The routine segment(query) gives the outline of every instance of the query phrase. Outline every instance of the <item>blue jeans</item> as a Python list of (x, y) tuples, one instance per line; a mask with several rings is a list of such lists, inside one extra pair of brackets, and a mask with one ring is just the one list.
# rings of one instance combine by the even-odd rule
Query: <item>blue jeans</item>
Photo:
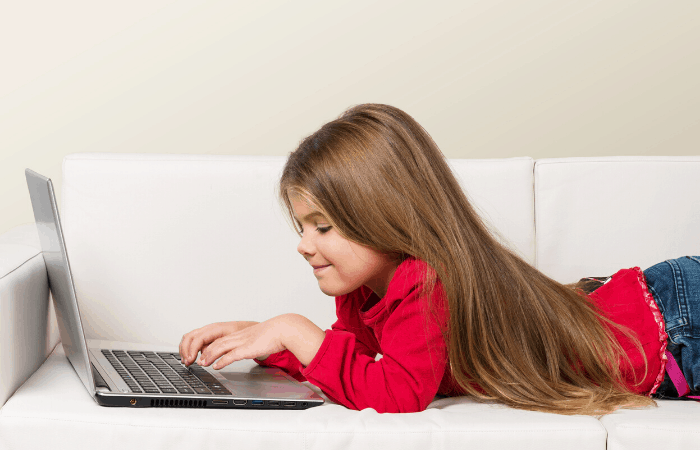
[[(673, 355), (682, 371), (691, 390), (690, 395), (700, 395), (700, 256), (687, 256), (665, 261), (644, 270), (650, 292), (653, 296), (664, 318), (669, 339), (667, 348)], [(656, 394), (656, 398), (678, 398), (677, 392), (667, 373)]]

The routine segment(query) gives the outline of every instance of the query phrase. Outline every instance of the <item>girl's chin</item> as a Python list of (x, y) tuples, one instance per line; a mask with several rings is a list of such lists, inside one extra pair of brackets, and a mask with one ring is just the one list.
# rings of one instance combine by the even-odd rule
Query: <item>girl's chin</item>
[(323, 281), (319, 280), (319, 287), (322, 292), (326, 295), (335, 297), (343, 295), (348, 294), (350, 291), (341, 287), (334, 287), (326, 286)]

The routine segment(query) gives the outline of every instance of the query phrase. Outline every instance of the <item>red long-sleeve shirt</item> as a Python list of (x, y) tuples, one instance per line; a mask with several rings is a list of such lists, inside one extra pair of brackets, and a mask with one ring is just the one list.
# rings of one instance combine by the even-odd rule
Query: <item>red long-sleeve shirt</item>
[[(281, 368), (299, 381), (308, 381), (317, 386), (333, 401), (352, 409), (372, 408), (379, 412), (415, 412), (424, 410), (437, 394), (452, 396), (465, 394), (452, 378), (446, 347), (439, 326), (430, 314), (426, 315), (427, 298), (418, 294), (423, 283), (425, 270), (432, 270), (423, 262), (411, 257), (400, 264), (391, 280), (386, 295), (381, 299), (370, 289), (364, 286), (348, 294), (336, 297), (337, 320), (326, 333), (322, 345), (307, 368), (288, 350), (273, 354), (263, 361), (255, 360), (261, 365)], [(666, 337), (659, 311), (647, 290), (641, 269), (623, 269), (590, 296), (614, 322), (625, 324), (638, 334), (649, 362), (649, 371), (645, 378), (642, 358), (625, 337), (615, 331), (615, 336), (632, 359), (632, 368), (625, 367), (629, 386), (635, 375), (645, 381), (633, 391), (641, 393), (654, 392), (663, 378), (665, 362), (662, 358)], [(436, 311), (439, 323), (446, 325), (449, 317), (443, 286), (438, 280), (431, 299), (431, 309)], [(378, 353), (383, 355), (381, 359), (374, 360)]]
[[(449, 370), (446, 346), (438, 325), (431, 315), (426, 315), (427, 298), (418, 294), (418, 289), (422, 286), (427, 263), (409, 257), (399, 265), (391, 280), (386, 293), (381, 299), (365, 285), (348, 294), (336, 297), (337, 320), (326, 334), (320, 349), (308, 366), (304, 367), (288, 349), (271, 355), (263, 361), (255, 360), (261, 365), (279, 367), (299, 381), (308, 381), (317, 386), (333, 401), (352, 409), (374, 408), (378, 412), (415, 412), (424, 410), (437, 394), (450, 395), (459, 394)], [(432, 296), (432, 309), (437, 311), (441, 320), (447, 320), (445, 296), (441, 283), (437, 283)], [(381, 359), (374, 360), (378, 353), (383, 355)]]

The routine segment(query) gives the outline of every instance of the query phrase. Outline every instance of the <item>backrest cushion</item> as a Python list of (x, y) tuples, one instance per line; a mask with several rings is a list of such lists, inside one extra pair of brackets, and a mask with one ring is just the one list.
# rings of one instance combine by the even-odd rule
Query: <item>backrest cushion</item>
[[(87, 338), (177, 345), (184, 333), (212, 322), (236, 320), (263, 320), (288, 312), (301, 313), (322, 328), (329, 328), (335, 319), (335, 300), (322, 293), (309, 265), (297, 251), (298, 237), (284, 217), (275, 191), (286, 157), (81, 153), (64, 158), (61, 213), (68, 252)], [(530, 157), (499, 160), (449, 160), (450, 164), (475, 206), (490, 224), (528, 261), (534, 262), (534, 232), (532, 206), (532, 177), (534, 161)]]
[(700, 255), (700, 157), (626, 157), (542, 159), (535, 162), (536, 267), (559, 282), (570, 283), (587, 276), (608, 276), (623, 268), (639, 267), (643, 270), (661, 261), (688, 255)]

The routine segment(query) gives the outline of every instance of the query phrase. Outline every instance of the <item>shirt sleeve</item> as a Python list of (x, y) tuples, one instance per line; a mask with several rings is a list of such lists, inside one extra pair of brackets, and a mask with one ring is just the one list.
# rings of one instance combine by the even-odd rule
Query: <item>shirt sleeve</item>
[(275, 367), (281, 369), (298, 381), (303, 382), (308, 380), (301, 374), (302, 365), (300, 362), (292, 352), (288, 350), (283, 350), (283, 351), (271, 354), (264, 360), (253, 359), (255, 362), (262, 366), (271, 367)]
[[(382, 328), (380, 343), (383, 357), (376, 362), (373, 353), (367, 353), (355, 334), (338, 328), (327, 330), (323, 343), (309, 366), (300, 370), (306, 379), (320, 388), (330, 399), (351, 409), (361, 410), (370, 407), (379, 412), (416, 412), (424, 410), (436, 395), (445, 371), (447, 362), (446, 347), (438, 323), (427, 319), (424, 299), (413, 289), (407, 296), (389, 307), (390, 311)], [(442, 293), (439, 284), (436, 293)]]

